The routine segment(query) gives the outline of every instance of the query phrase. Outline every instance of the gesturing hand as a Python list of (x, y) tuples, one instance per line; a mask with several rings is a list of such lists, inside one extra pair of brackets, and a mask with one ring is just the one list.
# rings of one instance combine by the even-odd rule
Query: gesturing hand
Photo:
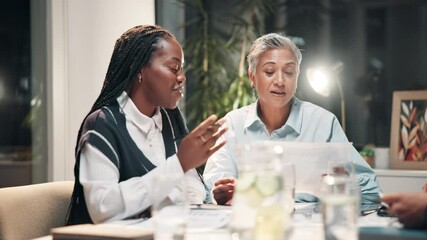
[(199, 166), (206, 162), (209, 157), (227, 142), (223, 142), (217, 143), (218, 138), (223, 135), (227, 131), (227, 127), (223, 126), (225, 120), (223, 119), (217, 120), (218, 117), (215, 115), (211, 115), (183, 139), (179, 147), (177, 154), (179, 160), (184, 171), (185, 172), (192, 168), (198, 167)]

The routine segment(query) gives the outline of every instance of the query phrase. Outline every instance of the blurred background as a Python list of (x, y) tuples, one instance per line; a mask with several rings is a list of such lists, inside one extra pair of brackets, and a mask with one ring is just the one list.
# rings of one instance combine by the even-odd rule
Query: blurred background
[[(187, 82), (185, 98), (180, 107), (184, 110), (190, 129), (212, 113), (222, 116), (228, 111), (248, 104), (253, 101), (247, 77), (246, 55), (253, 40), (265, 33), (280, 32), (290, 37), (302, 51), (303, 57), (297, 92), (297, 98), (315, 103), (332, 112), (341, 120), (345, 114), (347, 137), (359, 150), (367, 145), (388, 147), (390, 142), (390, 128), (393, 91), (427, 89), (427, 1), (423, 0), (145, 0), (68, 1), (64, 0), (9, 0), (0, 2), (0, 187), (63, 179), (73, 179), (72, 167), (74, 163), (73, 151), (78, 127), (100, 90), (114, 42), (122, 32), (136, 24), (159, 24), (172, 31), (183, 45), (185, 55)], [(321, 66), (331, 69), (341, 62), (339, 71), (334, 73), (342, 85), (342, 97), (336, 84), (330, 84), (330, 94), (326, 97), (319, 94), (310, 86), (306, 73), (308, 69)], [(90, 59), (86, 65), (84, 55), (74, 51), (76, 43), (81, 43)], [(107, 38), (103, 35), (106, 28), (113, 29)], [(345, 113), (340, 108), (340, 100), (345, 100)], [(99, 53), (94, 49), (103, 47), (105, 43), (105, 53)], [(62, 34), (58, 42), (55, 36), (58, 32)], [(61, 59), (59, 68), (55, 59)], [(84, 97), (87, 92), (90, 98)]]

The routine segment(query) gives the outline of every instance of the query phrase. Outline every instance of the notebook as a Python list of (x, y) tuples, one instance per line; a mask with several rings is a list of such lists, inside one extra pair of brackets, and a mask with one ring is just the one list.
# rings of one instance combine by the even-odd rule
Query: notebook
[(51, 231), (51, 233), (53, 240), (72, 240), (70, 239), (81, 240), (91, 239), (98, 240), (108, 239), (115, 240), (153, 240), (153, 231), (150, 229), (143, 229), (135, 227), (123, 225), (103, 224), (80, 224), (82, 225), (77, 225), (54, 228)]

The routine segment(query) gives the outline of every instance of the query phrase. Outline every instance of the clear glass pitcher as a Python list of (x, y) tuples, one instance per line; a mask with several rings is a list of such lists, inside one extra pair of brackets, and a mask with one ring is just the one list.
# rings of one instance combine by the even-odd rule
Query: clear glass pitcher
[(247, 145), (237, 145), (235, 150), (238, 163), (238, 177), (233, 198), (232, 213), (229, 225), (233, 240), (237, 239), (241, 240), (254, 239), (284, 239), (286, 226), (289, 221), (289, 217), (284, 207), (284, 181), (282, 167), (283, 151), (283, 147), (272, 142), (257, 142)]

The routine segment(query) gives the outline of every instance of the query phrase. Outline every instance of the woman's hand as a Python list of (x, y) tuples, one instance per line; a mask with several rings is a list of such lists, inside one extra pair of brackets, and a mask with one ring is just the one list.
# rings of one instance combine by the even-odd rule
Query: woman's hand
[(223, 179), (218, 179), (215, 183), (215, 185), (212, 191), (214, 198), (218, 205), (231, 205), (232, 203), (232, 199), (235, 187), (235, 178), (221, 178)]
[(217, 115), (211, 115), (183, 139), (179, 147), (177, 154), (179, 160), (184, 171), (185, 172), (190, 169), (195, 168), (205, 163), (210, 156), (219, 149), (224, 146), (226, 142), (217, 143), (218, 138), (224, 134), (227, 130), (227, 127), (223, 126), (226, 120), (222, 119), (217, 121)]
[(388, 211), (396, 215), (401, 223), (406, 227), (413, 228), (427, 228), (427, 221), (425, 213), (427, 206), (427, 193), (423, 192), (417, 192), (411, 193), (393, 193), (385, 195), (380, 200), (384, 202), (390, 206)]

